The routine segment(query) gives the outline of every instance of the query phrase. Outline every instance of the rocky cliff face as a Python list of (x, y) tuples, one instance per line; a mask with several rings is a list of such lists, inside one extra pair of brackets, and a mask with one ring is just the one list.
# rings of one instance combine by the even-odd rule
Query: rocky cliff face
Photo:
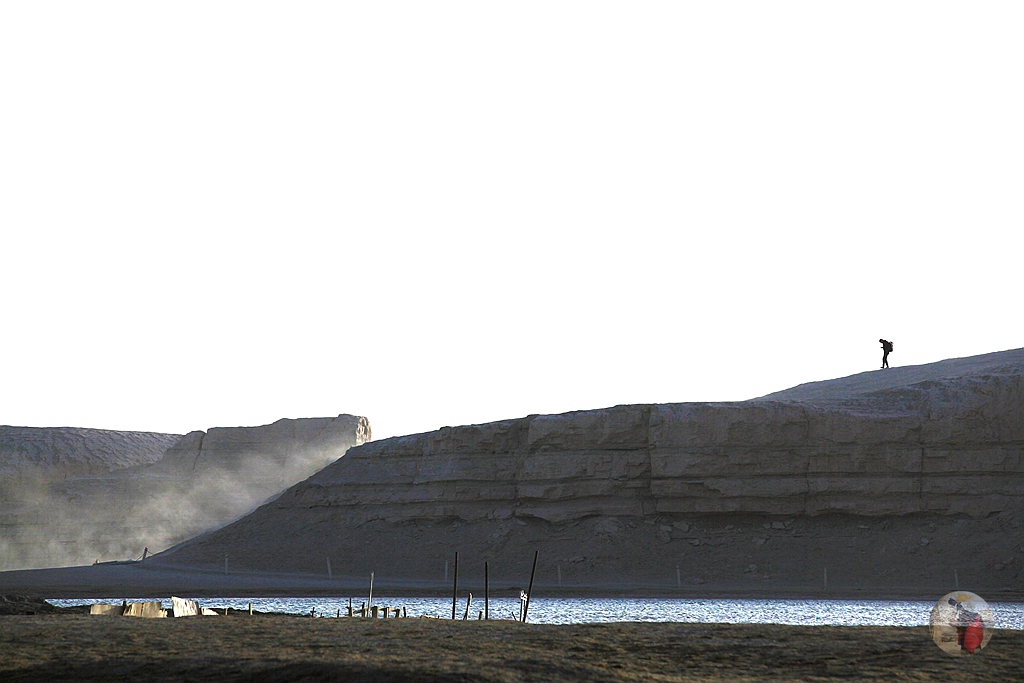
[[(528, 550), (512, 540), (524, 534), (577, 571), (600, 582), (619, 576), (671, 575), (667, 567), (687, 561), (701, 545), (704, 566), (728, 566), (733, 573), (762, 565), (748, 549), (769, 552), (758, 528), (803, 534), (773, 543), (781, 552), (773, 565), (802, 576), (808, 559), (821, 549), (850, 567), (869, 561), (867, 543), (845, 545), (881, 521), (891, 526), (890, 538), (912, 543), (947, 528), (949, 544), (923, 551), (984, 558), (991, 564), (1017, 568), (1020, 540), (1009, 540), (1024, 511), (1024, 349), (972, 359), (868, 374), (789, 394), (737, 403), (634, 405), (457, 427), (365, 444), (232, 526), (167, 553), (167, 562), (211, 564), (229, 547), (238, 547), (240, 566), (300, 570), (319, 549), (345, 557), (356, 572), (384, 564), (399, 575), (415, 576), (423, 564), (414, 557), (427, 548), (472, 549), (484, 556), (512, 558)], [(351, 553), (386, 532), (392, 541), (369, 558)], [(753, 528), (759, 535), (742, 548), (733, 548), (728, 540)], [(593, 548), (599, 538), (612, 543), (601, 562), (594, 565)], [(968, 524), (973, 534), (958, 539), (957, 524)], [(867, 573), (891, 570), (891, 556)]]
[(979, 378), (952, 386), (949, 382), (907, 389), (885, 399), (889, 406), (827, 406), (760, 401), (750, 403), (629, 406), (460, 427), (368, 444), (285, 494), (297, 506), (331, 505), (350, 508), (354, 522), (377, 518), (389, 521), (450, 517), (469, 521), (486, 518), (533, 517), (554, 522), (601, 514), (638, 517), (659, 513), (745, 512), (814, 515), (835, 510), (869, 516), (931, 512), (977, 516), (1021, 506), (1024, 495), (1024, 469), (1021, 462), (1024, 427), (1021, 376)]
[(258, 477), (271, 470), (296, 466), (296, 460), (302, 460), (301, 469), (308, 473), (321, 469), (342, 456), (351, 446), (364, 443), (372, 439), (368, 419), (351, 415), (340, 415), (334, 418), (282, 419), (270, 425), (253, 427), (213, 428), (207, 432), (195, 431), (182, 438), (145, 472), (193, 478), (212, 472), (228, 472)]
[[(25, 476), (8, 478), (0, 511), (0, 567), (5, 569), (90, 563), (94, 561), (138, 557), (146, 546), (156, 552), (196, 534), (227, 523), (343, 455), (351, 447), (371, 438), (367, 418), (341, 414), (335, 418), (284, 420), (261, 427), (216, 428), (180, 436), (73, 430), (61, 432), (99, 432), (104, 440), (94, 437), (87, 448), (65, 434), (34, 434), (35, 440), (18, 440), (19, 430), (33, 434), (26, 428), (12, 428), (9, 449), (19, 454), (19, 472), (71, 472), (82, 476), (27, 480)], [(133, 445), (140, 443), (163, 445), (159, 454), (132, 457), (128, 448), (112, 449), (119, 443)], [(85, 458), (100, 451), (97, 443), (109, 446), (118, 457)], [(40, 442), (49, 446), (38, 458)]]

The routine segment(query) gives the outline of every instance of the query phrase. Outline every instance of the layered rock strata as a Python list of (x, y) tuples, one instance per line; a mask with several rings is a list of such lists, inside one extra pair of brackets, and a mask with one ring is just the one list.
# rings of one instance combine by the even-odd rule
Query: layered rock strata
[[(368, 571), (381, 561), (398, 575), (415, 576), (421, 564), (416, 548), (465, 549), (510, 560), (529, 551), (514, 540), (530, 530), (531, 542), (564, 559), (593, 556), (594, 542), (606, 536), (611, 544), (589, 576), (598, 582), (657, 571), (659, 577), (700, 550), (703, 564), (737, 572), (759, 564), (754, 557), (770, 540), (785, 549), (773, 562), (794, 576), (803, 574), (818, 548), (876, 575), (891, 570), (893, 561), (914, 562), (936, 552), (928, 567), (951, 553), (958, 563), (979, 562), (1019, 569), (1020, 538), (1013, 535), (1024, 511), (1024, 349), (909, 369), (880, 372), (834, 381), (807, 400), (764, 398), (745, 402), (634, 405), (449, 428), (365, 444), (231, 526), (167, 553), (166, 562), (213, 565), (226, 550), (235, 547), (241, 567), (302, 570), (321, 551), (343, 556), (354, 571)], [(893, 551), (882, 561), (871, 553), (865, 529), (879, 531), (878, 519), (891, 529), (881, 547), (913, 548), (916, 557)], [(773, 536), (751, 538), (735, 549), (724, 540), (765, 527)], [(356, 552), (386, 532), (389, 542), (369, 556)], [(949, 527), (945, 548), (917, 543)]]

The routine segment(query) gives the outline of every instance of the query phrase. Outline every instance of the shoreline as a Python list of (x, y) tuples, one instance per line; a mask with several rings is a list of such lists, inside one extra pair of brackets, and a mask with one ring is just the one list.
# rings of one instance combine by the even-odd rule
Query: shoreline
[[(51, 599), (88, 599), (152, 595), (186, 595), (194, 597), (353, 597), (368, 591), (369, 577), (336, 576), (330, 579), (307, 574), (257, 573), (227, 573), (159, 565), (99, 565), (0, 572), (0, 594), (21, 595)], [(738, 599), (819, 600), (886, 600), (933, 601), (956, 588), (951, 586), (851, 588), (842, 586), (814, 589), (804, 585), (774, 585), (761, 588), (711, 583), (678, 587), (623, 583), (564, 586), (541, 583), (534, 584), (534, 597), (558, 598)], [(451, 583), (390, 578), (377, 575), (373, 594), (382, 597), (451, 597)], [(988, 602), (1024, 602), (1024, 589), (1005, 588), (1001, 590), (985, 590), (980, 593)], [(507, 581), (491, 583), (490, 594), (495, 597), (515, 597), (527, 587), (528, 577), (519, 586)], [(459, 584), (459, 591), (470, 591), (479, 596), (483, 594), (483, 581), (464, 578)]]

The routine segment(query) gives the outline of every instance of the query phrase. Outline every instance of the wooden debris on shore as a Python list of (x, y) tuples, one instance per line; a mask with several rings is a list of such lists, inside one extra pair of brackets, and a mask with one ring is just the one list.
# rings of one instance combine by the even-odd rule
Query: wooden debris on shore
[(405, 607), (394, 607), (375, 605), (368, 608), (365, 603), (361, 603), (359, 608), (353, 608), (350, 601), (346, 617), (342, 617), (340, 609), (338, 612), (338, 618), (399, 618), (407, 617), (407, 612)]
[(90, 615), (122, 616), (124, 612), (124, 608), (122, 605), (102, 604), (94, 604), (90, 606)]
[(118, 616), (124, 616), (146, 618), (165, 618), (167, 615), (167, 611), (163, 609), (160, 601), (135, 603), (118, 605), (104, 604), (95, 604), (90, 606), (90, 615)]
[(121, 616), (127, 616), (147, 618), (153, 618), (201, 616), (226, 616), (228, 611), (226, 608), (223, 615), (210, 608), (201, 607), (197, 601), (171, 596), (172, 610), (166, 610), (162, 608), (162, 603), (158, 601), (134, 603), (110, 604), (94, 604), (90, 606), (90, 615)]
[(153, 602), (131, 603), (124, 609), (123, 616), (149, 618), (165, 618), (168, 612), (162, 608), (162, 603), (158, 601)]
[(176, 618), (180, 617), (195, 616), (200, 615), (200, 608), (197, 601), (184, 599), (173, 596), (171, 597), (172, 605), (172, 616)]

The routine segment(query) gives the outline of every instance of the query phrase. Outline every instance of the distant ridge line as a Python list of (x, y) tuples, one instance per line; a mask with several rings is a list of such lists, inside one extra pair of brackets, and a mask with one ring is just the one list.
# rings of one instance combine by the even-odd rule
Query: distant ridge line
[(787, 389), (751, 399), (749, 401), (795, 401), (840, 400), (863, 396), (870, 393), (906, 387), (920, 382), (998, 374), (1024, 374), (1024, 348), (1008, 350), (958, 358), (952, 358), (921, 365), (903, 366), (867, 371), (845, 377), (804, 383)]

